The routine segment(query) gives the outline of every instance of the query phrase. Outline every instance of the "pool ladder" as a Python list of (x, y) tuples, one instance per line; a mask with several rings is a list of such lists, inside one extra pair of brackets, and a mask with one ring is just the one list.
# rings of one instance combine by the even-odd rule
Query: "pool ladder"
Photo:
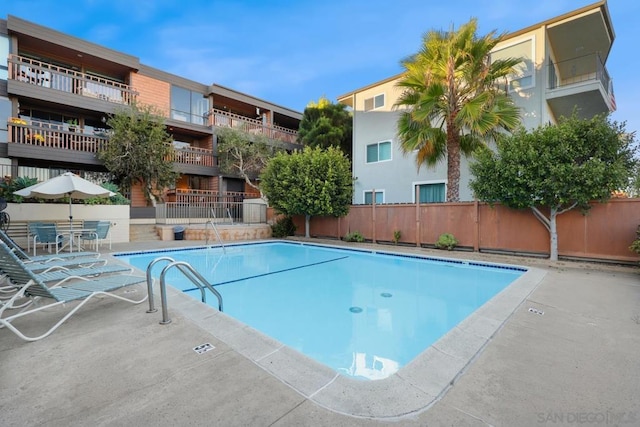
[(159, 280), (160, 286), (162, 313), (162, 320), (159, 324), (169, 324), (171, 321), (168, 315), (166, 289), (166, 282), (165, 277), (168, 271), (173, 268), (177, 268), (187, 278), (200, 289), (202, 302), (206, 304), (206, 294), (205, 287), (218, 298), (218, 307), (219, 311), (223, 312), (223, 300), (221, 294), (199, 273), (188, 263), (183, 261), (176, 261), (169, 257), (160, 257), (153, 260), (148, 266), (146, 272), (146, 277), (148, 294), (149, 306), (147, 313), (152, 313), (157, 311), (154, 305), (153, 292), (153, 279), (151, 271), (154, 265), (162, 261), (170, 262), (162, 269)]
[[(216, 217), (215, 212), (213, 208), (210, 209), (211, 216), (205, 226), (205, 237), (206, 235), (205, 245), (208, 245), (208, 233), (206, 233), (207, 226), (210, 224), (211, 225), (213, 229), (217, 239), (225, 254), (226, 254), (226, 248), (223, 242), (215, 224), (214, 219), (216, 219)], [(230, 213), (229, 211), (229, 215), (231, 219)], [(228, 212), (228, 207), (227, 210)], [(232, 223), (233, 225), (233, 220)]]

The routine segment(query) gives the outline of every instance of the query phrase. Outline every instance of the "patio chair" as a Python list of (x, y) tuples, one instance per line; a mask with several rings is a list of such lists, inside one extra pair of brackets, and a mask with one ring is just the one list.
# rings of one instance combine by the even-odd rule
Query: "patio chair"
[(34, 257), (36, 254), (37, 243), (48, 246), (49, 253), (52, 253), (52, 247), (54, 247), (57, 255), (62, 245), (67, 240), (62, 234), (57, 231), (55, 224), (51, 223), (43, 223), (34, 227), (35, 235), (33, 239), (34, 246), (33, 251)]
[[(145, 282), (147, 278), (122, 274), (108, 276), (95, 279), (79, 279), (65, 283), (60, 286), (47, 287), (45, 283), (33, 272), (25, 268), (24, 264), (4, 243), (0, 242), (0, 269), (19, 290), (0, 307), (0, 328), (6, 328), (14, 333), (19, 337), (27, 341), (35, 341), (47, 337), (90, 300), (94, 296), (103, 295), (137, 304), (144, 302), (147, 296), (139, 300), (135, 300), (111, 293), (116, 290), (128, 286)], [(42, 310), (70, 303), (75, 301), (79, 302), (73, 308), (44, 333), (37, 336), (27, 336), (13, 324), (15, 320)], [(35, 304), (35, 301), (45, 300), (52, 301), (48, 304)]]
[(88, 230), (94, 230), (92, 231), (84, 231), (80, 236), (81, 241), (91, 241), (95, 242), (95, 250), (98, 251), (100, 242), (105, 240), (109, 237), (109, 249), (111, 250), (110, 223), (109, 221), (84, 221), (84, 228)]
[(53, 255), (47, 255), (29, 256), (12, 238), (7, 235), (4, 231), (0, 230), (0, 240), (6, 244), (24, 263), (33, 262), (47, 262), (58, 261), (86, 257), (92, 257), (96, 258), (100, 257), (100, 253), (91, 251), (67, 253), (60, 253)]
[(36, 230), (35, 232), (36, 227), (40, 226), (42, 224), (39, 222), (29, 222), (27, 225), (27, 252), (31, 251), (30, 245), (31, 247), (31, 242), (34, 241), (36, 234)]

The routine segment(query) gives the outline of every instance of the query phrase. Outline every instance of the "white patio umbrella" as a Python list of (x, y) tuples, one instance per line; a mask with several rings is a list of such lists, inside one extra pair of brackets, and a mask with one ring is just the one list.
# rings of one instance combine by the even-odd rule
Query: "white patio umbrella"
[(102, 187), (84, 179), (77, 175), (70, 172), (65, 172), (64, 174), (14, 192), (14, 194), (24, 197), (34, 197), (48, 199), (56, 199), (69, 196), (69, 210), (70, 234), (73, 230), (72, 199), (85, 199), (95, 197), (110, 197), (116, 194)]

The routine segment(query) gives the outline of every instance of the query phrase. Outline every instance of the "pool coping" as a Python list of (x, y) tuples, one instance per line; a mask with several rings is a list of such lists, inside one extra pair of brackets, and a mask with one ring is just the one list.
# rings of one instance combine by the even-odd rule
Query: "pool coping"
[[(534, 290), (546, 275), (546, 270), (533, 267), (524, 267), (488, 262), (480, 262), (455, 258), (459, 261), (491, 266), (505, 266), (525, 270), (524, 274), (484, 304), (410, 362), (388, 378), (370, 381), (365, 381), (347, 377), (268, 336), (172, 287), (167, 287), (168, 309), (189, 320), (293, 389), (306, 398), (318, 405), (340, 414), (369, 419), (400, 419), (426, 410), (443, 397), (451, 387), (473, 362), (509, 318)], [(406, 256), (408, 254), (391, 250), (374, 250), (354, 248), (360, 251)], [(441, 260), (452, 260), (445, 257), (422, 256), (412, 254), (411, 257)], [(338, 248), (332, 245), (295, 242), (301, 244)], [(275, 240), (266, 240), (259, 243), (282, 242)]]

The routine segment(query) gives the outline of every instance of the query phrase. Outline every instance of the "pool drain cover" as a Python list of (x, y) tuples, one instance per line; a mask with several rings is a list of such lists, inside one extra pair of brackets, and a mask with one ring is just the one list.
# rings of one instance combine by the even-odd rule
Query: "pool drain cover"
[(392, 294), (390, 293), (385, 292), (380, 294), (381, 297), (388, 298), (392, 297)]
[(209, 343), (204, 343), (206, 344), (202, 344), (195, 347), (192, 349), (198, 354), (202, 354), (208, 351), (215, 349), (215, 347)]
[(349, 308), (349, 311), (353, 313), (360, 313), (364, 310), (360, 307), (354, 306)]

